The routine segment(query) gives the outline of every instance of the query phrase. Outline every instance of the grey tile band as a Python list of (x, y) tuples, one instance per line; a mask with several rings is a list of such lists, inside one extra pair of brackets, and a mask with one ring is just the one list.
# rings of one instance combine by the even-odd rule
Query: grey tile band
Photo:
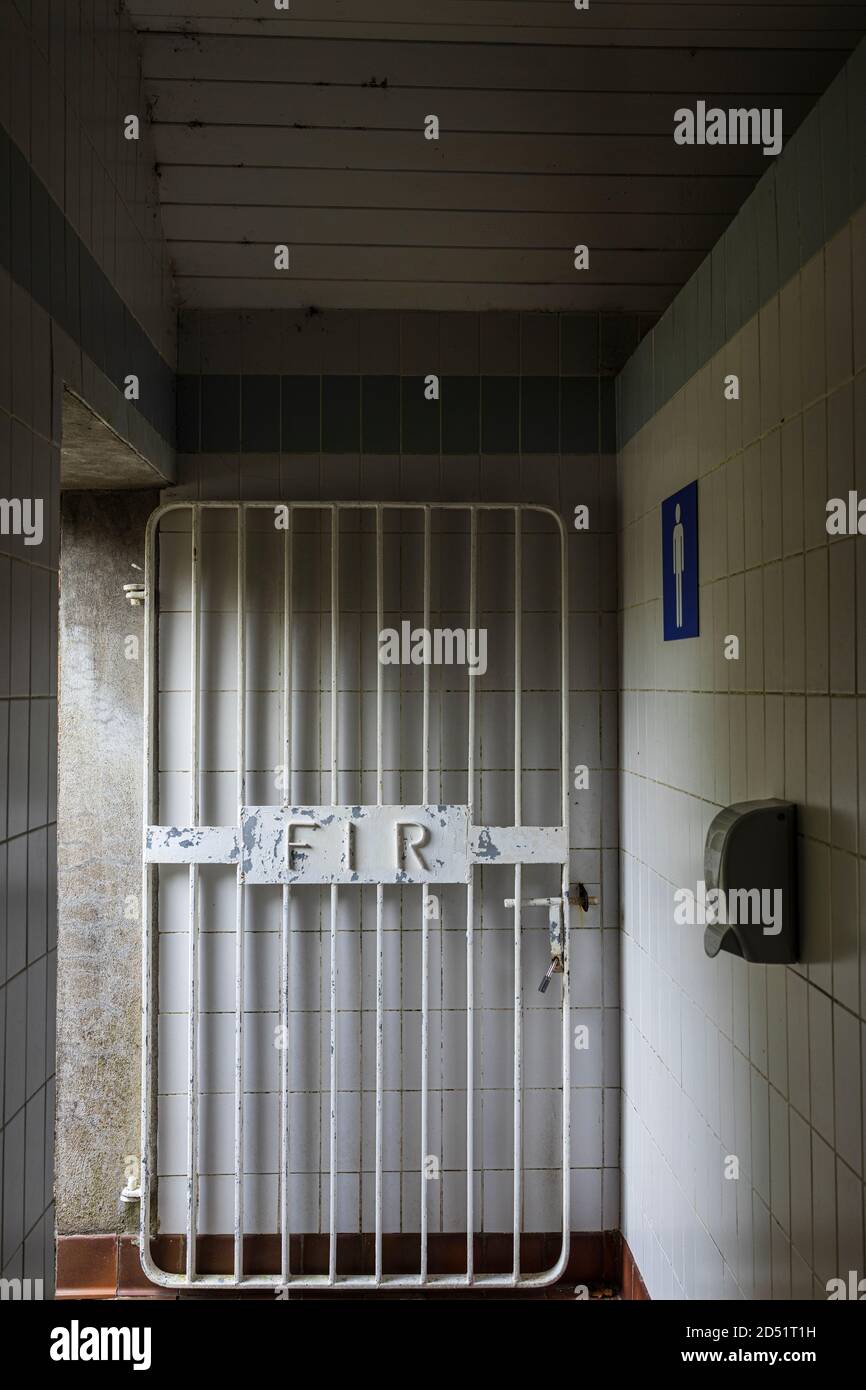
[(613, 376), (442, 376), (438, 401), (425, 399), (424, 378), (389, 375), (264, 375), (210, 374), (178, 376), (177, 446), (180, 453), (454, 454), (587, 454), (615, 452), (615, 404)]

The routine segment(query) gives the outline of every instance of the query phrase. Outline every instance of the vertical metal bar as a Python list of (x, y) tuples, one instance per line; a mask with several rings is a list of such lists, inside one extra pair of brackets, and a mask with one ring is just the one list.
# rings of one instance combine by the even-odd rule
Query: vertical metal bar
[[(561, 1065), (562, 1099), (562, 1237), (561, 1263), (564, 1270), (569, 1255), (570, 1233), (571, 1090), (570, 1081), (572, 1038), (570, 1008), (570, 929), (569, 862), (567, 857), (562, 869), (564, 965), (561, 988), (562, 1028), (562, 1060)], [(567, 535), (560, 520), (559, 527), (560, 534), (561, 696), (561, 775), (562, 823), (568, 833), (570, 827), (569, 700), (569, 651), (568, 604), (569, 596)]]
[[(474, 1096), (475, 1078), (474, 1035), (474, 868), (470, 868), (470, 878), (467, 889), (466, 950), (467, 1000), (466, 1019), (467, 1086), (466, 1105), (466, 1183), (467, 1283), (472, 1284), (474, 1277)], [(468, 682), (467, 801), (469, 808), (470, 822), (474, 823), (475, 791), (475, 745), (476, 679), (469, 675)], [(478, 514), (474, 505), (470, 510), (470, 564), (469, 627), (474, 630), (477, 622), (477, 592)]]
[(513, 1084), (514, 1088), (513, 1137), (513, 1276), (516, 1283), (520, 1278), (520, 1230), (523, 1182), (521, 1145), (522, 1133), (522, 1075), (523, 1069), (522, 1046), (522, 1005), (521, 950), (522, 914), (521, 907), (522, 883), (522, 865), (516, 863), (514, 874), (514, 1054)]
[(514, 648), (515, 673), (514, 704), (514, 826), (522, 825), (522, 637), (523, 625), (522, 602), (522, 514), (519, 509), (515, 509), (514, 518), (515, 533), (514, 540)]
[[(384, 558), (383, 509), (380, 504), (376, 509), (376, 582), (377, 604), (377, 652), (381, 632), (384, 626)], [(377, 709), (376, 732), (377, 758), (377, 804), (383, 804), (384, 779), (383, 758), (383, 687), (384, 683), (382, 662), (377, 659)]]
[(340, 540), (338, 507), (334, 506), (331, 510), (331, 561), (330, 572), (331, 594), (331, 623), (330, 646), (331, 680), (330, 723), (331, 801), (336, 805), (338, 801), (338, 649), (339, 637), (339, 544)]
[[(422, 728), (422, 789), (421, 802), (426, 805), (429, 799), (429, 742), (430, 720), (430, 664), (428, 660), (423, 667)], [(431, 508), (425, 505), (424, 512), (423, 572), (423, 624), (425, 633), (430, 633), (431, 539)]]
[[(186, 1275), (191, 1283), (195, 1277), (197, 1230), (198, 1189), (198, 973), (199, 920), (198, 865), (191, 864), (189, 868), (188, 1003), (187, 1057), (188, 1069)], [(194, 506), (191, 519), (191, 572), (190, 627), (191, 658), (190, 675), (190, 815), (192, 827), (200, 822), (199, 750), (200, 730), (200, 602), (199, 570), (200, 556), (200, 511)]]
[[(520, 1238), (523, 1182), (522, 1161), (522, 1074), (523, 1068), (522, 1045), (522, 984), (521, 951), (522, 919), (522, 865), (516, 863), (514, 873), (514, 1121), (513, 1146), (513, 1276), (516, 1284), (520, 1276)], [(519, 827), (522, 822), (522, 512), (514, 510), (514, 647), (514, 824)]]
[[(281, 988), (281, 1015), (282, 1037), (280, 1091), (281, 1099), (280, 1122), (280, 1193), (281, 1277), (287, 1284), (290, 1272), (290, 1217), (289, 1194), (290, 1172), (289, 1113), (289, 972), (291, 913), (290, 888), (287, 883), (282, 890)], [(284, 541), (283, 642), (283, 779), (282, 798), (284, 806), (292, 803), (292, 607), (293, 513), (290, 507)]]
[[(375, 1112), (375, 1278), (377, 1285), (382, 1280), (383, 1183), (383, 1004), (384, 982), (383, 931), (383, 885), (378, 883), (376, 889), (376, 1089)], [(381, 506), (376, 507), (376, 599), (377, 633), (376, 741), (377, 749), (377, 805), (383, 805), (383, 666), (378, 658), (379, 640), (384, 624), (383, 514)]]
[[(244, 928), (245, 892), (243, 870), (239, 866), (236, 884), (235, 978), (236, 987), (235, 1008), (235, 1135), (234, 1212), (234, 1278), (239, 1283), (243, 1277), (244, 1197), (244, 992)], [(245, 605), (246, 581), (246, 509), (241, 503), (237, 510), (237, 763), (238, 824), (242, 824), (242, 809), (246, 803), (246, 628)]]
[[(420, 1281), (426, 1283), (428, 1268), (428, 1181), (426, 1166), (428, 1149), (429, 1011), (429, 898), (428, 887), (422, 887), (421, 1034), (421, 1105), (420, 1128), (421, 1187), (420, 1196), (421, 1239), (420, 1262)], [(422, 730), (422, 804), (427, 805), (429, 797), (430, 663), (426, 661), (423, 668)], [(429, 505), (424, 507), (423, 576), (423, 626), (429, 641), (430, 625), (431, 513)]]
[[(338, 887), (332, 883), (330, 891), (330, 1075), (329, 1079), (330, 1107), (329, 1170), (329, 1283), (336, 1282), (336, 1267), (337, 1127), (337, 939)], [(330, 723), (331, 761), (331, 803), (338, 804), (338, 674), (339, 608), (339, 513), (336, 507), (331, 508), (331, 719)]]

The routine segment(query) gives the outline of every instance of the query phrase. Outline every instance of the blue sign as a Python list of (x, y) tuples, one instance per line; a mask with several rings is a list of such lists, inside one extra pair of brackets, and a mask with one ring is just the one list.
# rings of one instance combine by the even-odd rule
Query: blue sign
[(698, 549), (698, 484), (696, 480), (662, 502), (662, 556), (664, 641), (695, 637), (699, 634)]

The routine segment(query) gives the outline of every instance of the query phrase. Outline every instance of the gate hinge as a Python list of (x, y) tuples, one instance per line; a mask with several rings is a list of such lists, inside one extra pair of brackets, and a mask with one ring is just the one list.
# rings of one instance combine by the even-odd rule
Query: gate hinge
[(137, 1155), (127, 1155), (125, 1161), (126, 1182), (119, 1197), (123, 1203), (129, 1204), (141, 1200), (141, 1164)]
[(131, 582), (123, 585), (124, 593), (126, 598), (131, 606), (139, 606), (144, 603), (146, 596), (146, 588), (144, 582)]

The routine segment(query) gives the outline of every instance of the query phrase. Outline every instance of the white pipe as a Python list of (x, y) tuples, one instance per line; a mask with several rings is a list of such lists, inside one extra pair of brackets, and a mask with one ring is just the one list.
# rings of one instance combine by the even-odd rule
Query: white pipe
[(142, 975), (140, 1072), (141, 1076), (140, 1138), (141, 1152), (139, 1235), (140, 1252), (145, 1265), (149, 1264), (152, 1206), (152, 1177), (156, 1171), (156, 1117), (154, 1101), (154, 1081), (158, 1063), (157, 1044), (156, 991), (154, 987), (155, 937), (153, 907), (155, 869), (145, 859), (146, 827), (154, 822), (156, 815), (156, 778), (154, 764), (154, 731), (156, 727), (157, 667), (155, 646), (157, 605), (155, 591), (157, 570), (156, 551), (159, 521), (152, 516), (146, 525), (144, 571), (145, 601), (143, 643), (144, 651), (143, 777), (142, 798), (143, 813), (142, 856), (142, 918), (141, 963)]

